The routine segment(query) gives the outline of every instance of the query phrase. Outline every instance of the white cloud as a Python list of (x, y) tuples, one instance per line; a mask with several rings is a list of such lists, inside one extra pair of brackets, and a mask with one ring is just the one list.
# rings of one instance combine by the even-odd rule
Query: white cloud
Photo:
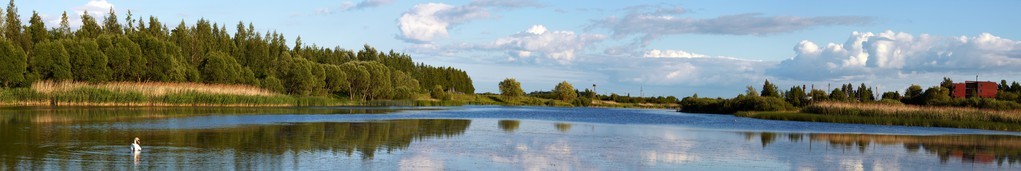
[(871, 22), (870, 17), (852, 16), (834, 16), (812, 17), (786, 16), (765, 16), (761, 14), (751, 13), (721, 16), (714, 18), (703, 19), (682, 17), (687, 11), (679, 7), (664, 8), (650, 6), (626, 7), (629, 13), (621, 17), (613, 16), (594, 21), (590, 28), (603, 28), (611, 30), (617, 38), (633, 35), (641, 36), (640, 44), (646, 45), (661, 36), (680, 34), (709, 34), (732, 35), (767, 35), (790, 32), (807, 29), (813, 27), (835, 25), (863, 25)]
[(74, 12), (80, 16), (86, 12), (87, 11), (90, 15), (97, 16), (105, 16), (108, 11), (113, 8), (114, 8), (114, 5), (110, 3), (105, 0), (91, 0), (84, 5), (73, 8)]
[(708, 57), (707, 55), (687, 52), (682, 50), (662, 50), (654, 49), (644, 53), (643, 57), (648, 58), (701, 58)]
[(509, 9), (527, 7), (538, 7), (539, 5), (533, 1), (528, 0), (495, 1), (491, 0), (477, 0), (467, 5), (458, 6), (454, 6), (442, 3), (429, 3), (416, 5), (404, 13), (396, 20), (401, 34), (396, 37), (407, 42), (418, 43), (429, 43), (435, 39), (448, 36), (448, 30), (458, 25), (466, 23), (475, 20), (489, 18), (491, 17), (490, 11), (494, 9)]
[(886, 31), (877, 33), (867, 32), (854, 32), (844, 44), (829, 43), (825, 47), (821, 47), (810, 41), (803, 41), (794, 47), (796, 56), (790, 59), (784, 60), (775, 68), (770, 69), (768, 74), (779, 77), (801, 80), (829, 80), (856, 77), (869, 77), (877, 75), (892, 75), (898, 73), (981, 73), (1008, 71), (1017, 72), (1016, 68), (1021, 67), (1021, 41), (1006, 39), (987, 33), (983, 33), (977, 36), (943, 37), (922, 34), (917, 36), (901, 32)]
[(489, 12), (482, 7), (474, 6), (453, 6), (441, 3), (428, 3), (417, 5), (403, 14), (397, 21), (401, 33), (398, 38), (406, 41), (418, 43), (427, 43), (436, 38), (449, 36), (447, 30), (452, 27), (472, 20), (486, 18), (490, 16)]
[(508, 51), (513, 57), (520, 58), (526, 58), (538, 53), (543, 57), (556, 61), (561, 64), (567, 64), (571, 62), (591, 44), (603, 40), (606, 36), (598, 34), (577, 34), (571, 31), (550, 31), (542, 25), (535, 25), (524, 31), (507, 37), (500, 38), (489, 44), (479, 46), (479, 49)]

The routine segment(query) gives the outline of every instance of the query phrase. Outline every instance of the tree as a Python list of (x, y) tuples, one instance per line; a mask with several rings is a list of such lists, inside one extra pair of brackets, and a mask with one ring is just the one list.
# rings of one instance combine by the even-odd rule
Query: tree
[(569, 83), (565, 81), (564, 81), (560, 83), (556, 85), (556, 86), (553, 90), (554, 97), (555, 97), (559, 100), (570, 102), (577, 98), (577, 93), (573, 86)]
[(44, 42), (35, 45), (33, 49), (33, 60), (30, 62), (33, 74), (38, 75), (42, 79), (46, 79), (58, 81), (67, 80), (72, 80), (73, 76), (71, 70), (68, 53), (62, 45), (55, 42)]
[[(141, 72), (149, 69), (147, 67), (148, 61), (142, 55), (142, 51), (139, 45), (132, 41), (124, 35), (117, 35), (113, 36), (109, 35), (103, 35), (98, 39), (101, 47), (105, 44), (104, 52), (107, 56), (109, 60), (109, 64), (112, 74), (112, 80), (125, 81), (141, 81), (145, 74), (145, 72)], [(169, 62), (167, 61), (153, 61), (156, 62)]]
[(84, 12), (81, 16), (82, 24), (83, 24), (79, 30), (75, 32), (75, 36), (79, 38), (94, 38), (98, 37), (101, 32), (101, 28), (100, 27), (94, 18), (90, 15), (89, 15), (88, 11), (84, 11)]
[(752, 86), (747, 86), (746, 92), (745, 94), (746, 96), (755, 97), (759, 96), (759, 92)]
[(30, 36), (31, 42), (34, 44), (50, 40), (49, 39), (50, 34), (46, 30), (45, 24), (37, 12), (33, 11), (33, 15), (30, 20), (30, 24), (26, 31)]
[(848, 99), (848, 97), (846, 93), (845, 95), (845, 91), (835, 88), (834, 88), (829, 95), (829, 100), (838, 101), (847, 101)]
[(789, 91), (784, 94), (784, 100), (793, 105), (798, 107), (807, 105), (808, 100), (805, 92), (803, 88), (798, 86), (793, 86)]
[(450, 93), (445, 92), (443, 86), (441, 85), (435, 85), (431, 92), (430, 91), (430, 96), (435, 99), (449, 100), (451, 99), (451, 95), (448, 94)]
[(811, 101), (815, 102), (828, 100), (828, 96), (826, 92), (823, 90), (818, 89), (814, 89), (810, 91), (809, 96), (811, 97)]
[(72, 33), (71, 30), (68, 17), (66, 11), (62, 13), (61, 20), (58, 27), (56, 28), (55, 29), (56, 34), (55, 38), (60, 39), (65, 39), (70, 38)]
[(899, 92), (893, 91), (895, 92), (886, 92), (882, 94), (882, 99), (900, 100), (901, 97), (900, 96)]
[(522, 96), (524, 93), (521, 87), (520, 83), (513, 78), (506, 78), (506, 79), (500, 82), (499, 84), (499, 88), (501, 92), (501, 96), (502, 95), (506, 97), (515, 97)]
[(767, 80), (766, 80), (764, 84), (762, 89), (761, 96), (772, 97), (780, 97), (777, 86), (771, 83)]
[(237, 84), (244, 81), (243, 76), (244, 69), (233, 58), (222, 52), (210, 52), (199, 67), (205, 82), (207, 83), (222, 84)]
[(24, 85), (25, 80), (24, 75), (27, 68), (27, 58), (24, 52), (10, 41), (6, 40), (0, 40), (0, 62), (0, 73), (0, 84), (4, 87), (10, 87)]
[(918, 85), (913, 84), (907, 88), (902, 99), (902, 102), (906, 104), (922, 104), (922, 102), (921, 97), (923, 92), (922, 88)]
[(78, 81), (85, 81), (94, 83), (108, 81), (110, 76), (108, 65), (108, 60), (106, 56), (99, 48), (95, 40), (91, 39), (80, 39), (78, 40), (71, 40), (63, 41), (63, 45), (67, 50), (69, 55), (72, 72), (74, 79)]
[(118, 21), (117, 16), (115, 13), (113, 8), (110, 8), (108, 13), (107, 18), (104, 19), (104, 25), (103, 27), (104, 33), (109, 34), (122, 34), (123, 30), (122, 27)]
[(937, 105), (948, 102), (950, 99), (949, 93), (949, 89), (939, 86), (929, 87), (922, 95), (922, 100), (923, 104), (928, 105)]
[(942, 82), (940, 83), (940, 87), (945, 88), (951, 90), (953, 90), (954, 86), (954, 82), (948, 77), (944, 77)]
[(286, 93), (283, 85), (280, 79), (275, 78), (277, 77), (270, 76), (263, 79), (262, 84), (261, 83), (262, 87), (263, 88), (279, 93)]

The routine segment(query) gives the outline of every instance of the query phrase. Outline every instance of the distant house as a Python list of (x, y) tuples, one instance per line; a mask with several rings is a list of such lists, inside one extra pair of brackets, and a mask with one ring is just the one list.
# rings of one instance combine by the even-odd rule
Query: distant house
[(995, 98), (998, 91), (998, 87), (997, 83), (989, 81), (967, 81), (964, 83), (955, 83), (952, 91), (951, 96), (955, 98), (969, 98), (974, 97), (987, 98)]

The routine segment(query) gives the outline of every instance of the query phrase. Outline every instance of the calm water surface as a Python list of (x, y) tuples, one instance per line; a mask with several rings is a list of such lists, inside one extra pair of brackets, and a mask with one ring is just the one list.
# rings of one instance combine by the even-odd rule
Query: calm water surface
[[(616, 170), (1004, 170), (1021, 170), (1021, 133), (964, 129), (932, 128), (758, 120), (721, 115), (702, 115), (678, 113), (667, 110), (472, 106), (458, 107), (353, 108), (348, 107), (288, 108), (0, 108), (0, 168), (7, 170), (336, 170)], [(132, 153), (129, 146), (134, 137), (140, 137), (144, 152)]]

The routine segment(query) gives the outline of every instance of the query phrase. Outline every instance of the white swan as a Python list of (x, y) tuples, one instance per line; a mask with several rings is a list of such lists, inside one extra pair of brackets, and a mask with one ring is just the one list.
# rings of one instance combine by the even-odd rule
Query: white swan
[(131, 146), (132, 153), (133, 152), (140, 152), (142, 149), (139, 144), (140, 140), (137, 136), (134, 140), (134, 141)]

